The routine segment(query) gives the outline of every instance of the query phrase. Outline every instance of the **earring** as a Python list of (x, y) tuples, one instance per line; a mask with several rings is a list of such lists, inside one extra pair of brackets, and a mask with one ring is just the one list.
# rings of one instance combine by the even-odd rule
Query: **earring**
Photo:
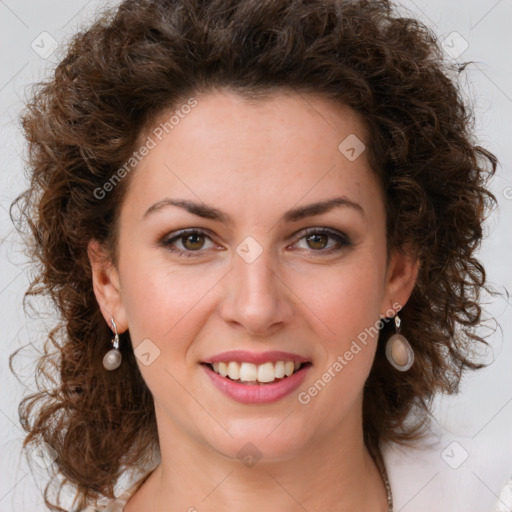
[(400, 329), (401, 321), (397, 313), (394, 318), (396, 329), (396, 333), (389, 338), (386, 344), (386, 356), (390, 364), (397, 370), (404, 372), (410, 369), (414, 361), (414, 352), (406, 338), (400, 334)]
[(106, 370), (111, 371), (117, 369), (121, 365), (122, 359), (122, 353), (118, 350), (119, 346), (119, 338), (116, 325), (114, 321), (113, 317), (111, 317), (112, 329), (114, 334), (114, 338), (112, 340), (112, 344), (114, 348), (110, 349), (105, 355), (103, 359), (103, 365)]

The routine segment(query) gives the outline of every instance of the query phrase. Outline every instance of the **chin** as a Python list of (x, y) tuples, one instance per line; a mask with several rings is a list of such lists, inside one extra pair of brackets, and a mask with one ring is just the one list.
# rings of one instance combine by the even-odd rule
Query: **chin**
[(291, 424), (284, 425), (289, 421), (287, 413), (279, 417), (237, 420), (230, 423), (227, 429), (232, 437), (227, 434), (206, 441), (215, 451), (230, 459), (238, 459), (242, 462), (248, 457), (259, 462), (276, 462), (294, 458), (303, 450), (307, 439), (307, 434)]

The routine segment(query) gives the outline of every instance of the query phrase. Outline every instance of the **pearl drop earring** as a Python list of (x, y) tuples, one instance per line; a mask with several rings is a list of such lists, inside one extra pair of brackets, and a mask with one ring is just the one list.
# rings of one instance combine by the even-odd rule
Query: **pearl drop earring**
[(410, 369), (414, 361), (414, 352), (408, 341), (400, 332), (401, 321), (397, 313), (394, 318), (395, 321), (396, 333), (389, 338), (386, 344), (386, 356), (390, 364), (397, 370), (404, 372)]
[(106, 370), (111, 371), (117, 369), (121, 365), (122, 359), (122, 355), (119, 349), (119, 337), (114, 319), (111, 316), (112, 329), (114, 334), (114, 338), (112, 340), (112, 344), (114, 348), (110, 349), (105, 355), (103, 359), (103, 365)]

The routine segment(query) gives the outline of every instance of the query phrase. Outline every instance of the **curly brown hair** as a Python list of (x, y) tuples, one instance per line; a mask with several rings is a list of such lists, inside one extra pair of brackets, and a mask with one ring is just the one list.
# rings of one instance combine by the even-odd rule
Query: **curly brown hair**
[[(128, 331), (122, 335), (121, 349), (125, 363), (115, 372), (104, 371), (102, 359), (111, 337), (93, 293), (87, 244), (96, 239), (115, 257), (117, 216), (132, 172), (110, 191), (105, 201), (94, 194), (132, 156), (138, 136), (165, 110), (174, 108), (191, 95), (224, 88), (255, 100), (277, 91), (319, 95), (356, 111), (369, 130), (368, 151), (372, 168), (381, 181), (386, 201), (388, 249), (414, 247), (422, 265), (410, 300), (402, 310), (403, 332), (415, 350), (416, 364), (406, 373), (398, 372), (385, 362), (384, 343), (379, 343), (374, 364), (364, 390), (364, 436), (372, 454), (383, 441), (405, 442), (417, 438), (426, 422), (429, 403), (436, 392), (456, 392), (463, 370), (482, 366), (469, 358), (469, 350), (486, 341), (476, 333), (481, 320), (480, 293), (487, 288), (484, 268), (474, 255), (482, 240), (484, 218), (496, 200), (486, 186), (496, 169), (497, 157), (474, 142), (472, 112), (463, 99), (456, 78), (465, 66), (446, 63), (435, 35), (417, 20), (398, 13), (388, 0), (173, 0), (127, 0), (114, 10), (105, 12), (86, 30), (75, 35), (50, 80), (38, 84), (21, 118), (28, 143), (30, 187), (14, 201), (11, 215), (28, 237), (30, 256), (38, 264), (38, 273), (25, 296), (49, 296), (60, 313), (60, 321), (50, 333), (36, 371), (38, 392), (24, 398), (19, 409), (21, 424), (27, 433), (23, 447), (43, 440), (58, 453), (53, 478), (62, 477), (58, 497), (65, 484), (77, 491), (79, 508), (99, 497), (114, 497), (114, 487), (123, 471), (142, 464), (151, 447), (159, 446), (152, 397), (136, 364)], [(65, 510), (49, 501), (50, 480), (43, 496), (51, 510)], [(386, 339), (392, 327), (389, 322), (381, 328), (380, 339)], [(403, 423), (413, 408), (415, 421)]]

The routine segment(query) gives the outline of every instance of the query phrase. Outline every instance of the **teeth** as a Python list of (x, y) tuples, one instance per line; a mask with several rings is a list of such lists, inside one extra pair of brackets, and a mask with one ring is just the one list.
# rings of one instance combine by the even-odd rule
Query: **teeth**
[(237, 362), (229, 362), (228, 365), (228, 377), (233, 380), (238, 380), (239, 378), (241, 368), (240, 367)]
[(267, 362), (269, 363), (262, 364), (258, 366), (257, 375), (257, 380), (262, 383), (271, 382), (275, 380), (275, 373), (274, 366), (271, 362)]
[(285, 377), (289, 377), (300, 368), (302, 363), (290, 361), (277, 361), (276, 363), (268, 362), (258, 365), (252, 363), (244, 362), (240, 363), (235, 361), (221, 362), (212, 364), (213, 370), (223, 377), (228, 377), (233, 380), (243, 382), (250, 382), (269, 383)]
[(226, 377), (228, 374), (228, 366), (227, 364), (223, 362), (219, 362), (219, 366), (218, 369), (219, 373), (222, 377)]
[[(248, 382), (252, 382), (257, 380), (258, 368), (255, 364), (243, 362), (240, 366), (239, 377), (241, 381)], [(239, 363), (235, 362), (230, 362), (229, 365), (234, 365), (239, 366)]]
[(285, 375), (285, 363), (282, 361), (277, 361), (275, 365), (275, 378), (283, 378)]

